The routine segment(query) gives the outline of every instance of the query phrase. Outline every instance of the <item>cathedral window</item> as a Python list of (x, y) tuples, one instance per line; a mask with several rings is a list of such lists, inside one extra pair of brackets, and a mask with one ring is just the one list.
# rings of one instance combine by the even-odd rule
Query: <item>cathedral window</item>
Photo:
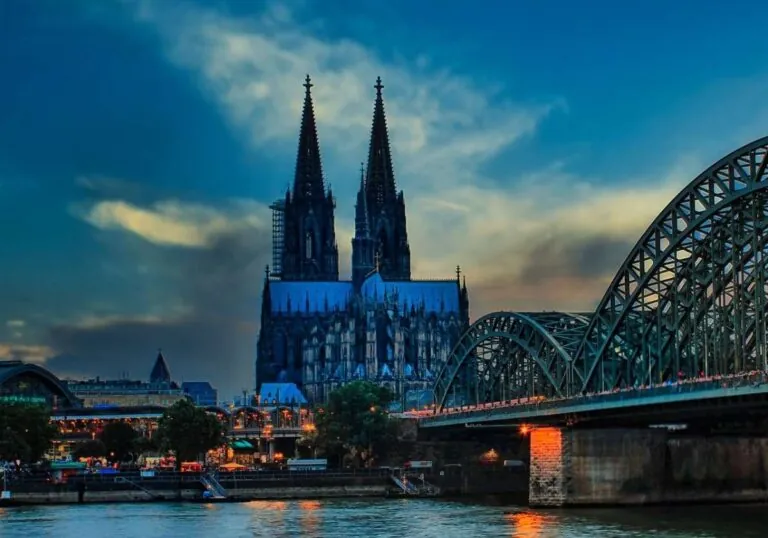
[(311, 232), (307, 232), (305, 239), (305, 255), (306, 259), (312, 259), (313, 255), (313, 240)]

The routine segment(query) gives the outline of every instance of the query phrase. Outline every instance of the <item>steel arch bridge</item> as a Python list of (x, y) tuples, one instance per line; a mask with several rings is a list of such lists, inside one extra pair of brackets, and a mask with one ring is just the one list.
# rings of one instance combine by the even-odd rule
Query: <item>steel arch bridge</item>
[(635, 244), (593, 314), (496, 312), (480, 318), (463, 334), (439, 373), (434, 388), (437, 410), (458, 405), (540, 397), (564, 397), (660, 383), (680, 375), (727, 375), (754, 370), (768, 370), (767, 305), (768, 221), (768, 136), (749, 144), (722, 158), (689, 183), (664, 209)]

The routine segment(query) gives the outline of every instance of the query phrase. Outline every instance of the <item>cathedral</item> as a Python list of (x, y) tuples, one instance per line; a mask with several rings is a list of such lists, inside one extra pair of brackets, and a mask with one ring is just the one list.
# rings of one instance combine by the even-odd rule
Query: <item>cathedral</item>
[(273, 266), (267, 269), (263, 288), (260, 332), (257, 345), (256, 386), (271, 382), (295, 382), (310, 401), (323, 402), (334, 388), (351, 380), (366, 379), (390, 387), (397, 396), (398, 408), (421, 408), (431, 403), (430, 391), (435, 377), (463, 330), (468, 326), (469, 310), (468, 291), (457, 266), (455, 278), (440, 280), (412, 280), (404, 194), (396, 188), (380, 78), (374, 87), (376, 92), (367, 165), (361, 166), (355, 209), (355, 232), (352, 241), (351, 280), (339, 280), (339, 261), (334, 219), (335, 199), (330, 188), (326, 188), (309, 79), (307, 75), (293, 187), (273, 207)]

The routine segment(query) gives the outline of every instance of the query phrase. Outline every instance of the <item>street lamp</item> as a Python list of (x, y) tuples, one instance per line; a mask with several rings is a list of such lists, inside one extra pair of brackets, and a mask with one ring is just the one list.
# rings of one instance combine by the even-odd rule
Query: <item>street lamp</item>
[(234, 411), (235, 407), (234, 402), (229, 405), (229, 435), (231, 439), (234, 439), (234, 425), (235, 415)]

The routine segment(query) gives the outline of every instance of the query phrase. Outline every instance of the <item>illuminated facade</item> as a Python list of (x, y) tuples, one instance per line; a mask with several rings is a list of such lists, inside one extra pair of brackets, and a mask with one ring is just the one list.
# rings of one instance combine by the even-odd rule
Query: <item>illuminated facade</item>
[(0, 361), (0, 403), (37, 403), (46, 405), (54, 409), (59, 408), (76, 408), (81, 406), (81, 401), (68, 389), (67, 385), (46, 369), (36, 365), (15, 360), (11, 361)]
[(356, 204), (355, 233), (352, 243), (352, 280), (339, 280), (338, 248), (335, 233), (335, 200), (330, 188), (326, 188), (308, 76), (293, 188), (274, 206), (274, 255), (272, 271), (267, 270), (262, 297), (261, 327), (257, 353), (257, 387), (263, 383), (292, 382), (299, 386), (310, 401), (324, 401), (335, 387), (356, 379), (370, 380), (391, 388), (405, 407), (408, 393), (429, 394), (435, 377), (463, 330), (468, 326), (469, 302), (466, 283), (462, 284), (458, 267), (455, 279), (421, 281), (411, 280), (411, 253), (408, 240), (404, 194), (396, 188), (380, 78), (377, 83), (367, 167), (362, 166)]

